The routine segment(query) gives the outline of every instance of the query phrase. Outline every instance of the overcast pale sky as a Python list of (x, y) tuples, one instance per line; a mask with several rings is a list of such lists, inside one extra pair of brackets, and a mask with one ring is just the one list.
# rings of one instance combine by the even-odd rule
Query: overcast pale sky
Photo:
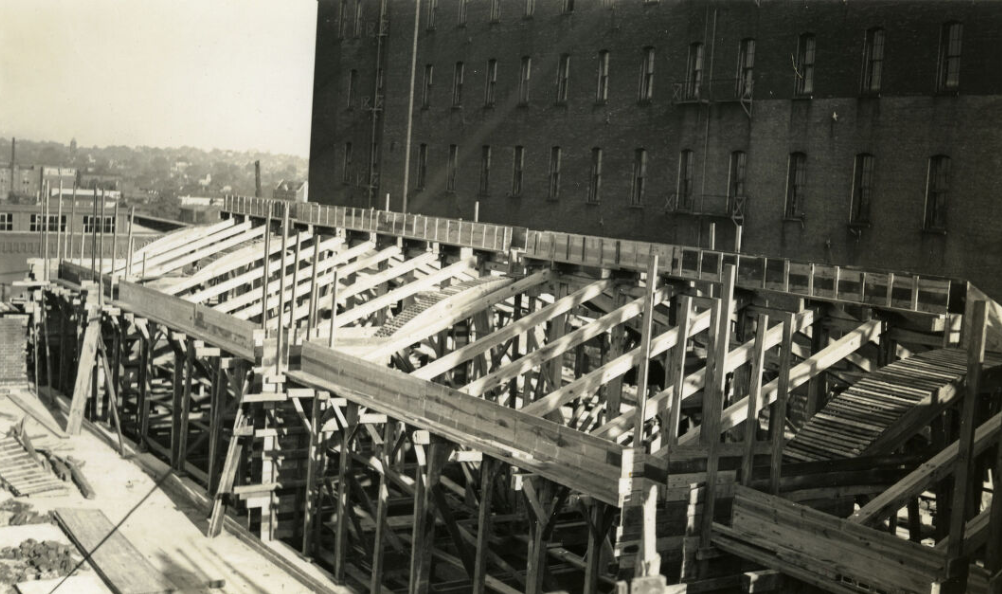
[(56, 140), (67, 144), (74, 136), (81, 146), (107, 145), (192, 146), (208, 149), (252, 149), (308, 156), (317, 0), (0, 0), (0, 132), (37, 140)]

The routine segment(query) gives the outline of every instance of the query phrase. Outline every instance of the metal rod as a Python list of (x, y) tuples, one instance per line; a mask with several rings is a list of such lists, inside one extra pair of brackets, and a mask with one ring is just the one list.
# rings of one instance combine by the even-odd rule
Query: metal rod
[(331, 307), (330, 330), (328, 345), (331, 349), (334, 347), (335, 324), (337, 312), (337, 298), (339, 278), (339, 271), (335, 268), (332, 281), (331, 290)]
[(421, 0), (414, 0), (414, 17), (413, 38), (409, 87), (409, 93), (404, 153), (404, 167), (402, 193), (402, 206), (401, 210), (405, 215), (408, 211), (408, 197), (411, 153), (414, 103), (415, 91), (416, 65), (417, 59)]

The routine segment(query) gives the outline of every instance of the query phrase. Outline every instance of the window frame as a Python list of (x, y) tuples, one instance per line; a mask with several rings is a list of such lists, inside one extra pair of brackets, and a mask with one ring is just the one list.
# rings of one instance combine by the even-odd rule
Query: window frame
[(744, 38), (739, 42), (738, 65), (736, 77), (735, 95), (738, 100), (753, 98), (754, 82), (754, 72), (756, 44), (755, 38)]
[(342, 183), (350, 185), (352, 182), (352, 176), (351, 172), (353, 164), (353, 146), (351, 141), (344, 143), (343, 147), (342, 164)]
[(510, 196), (514, 197), (518, 197), (522, 196), (524, 189), (524, 173), (525, 151), (524, 146), (518, 145), (513, 148), (513, 156), (512, 179)]
[(355, 95), (358, 85), (358, 69), (351, 69), (348, 74), (347, 104), (346, 107), (347, 110), (353, 110), (355, 105)]
[(362, 10), (363, 0), (355, 0), (355, 12), (353, 26), (353, 34), (354, 38), (361, 38), (363, 30), (363, 12)]
[(806, 201), (807, 171), (807, 154), (799, 151), (789, 153), (788, 166), (786, 196), (784, 207), (784, 219), (791, 220), (803, 220), (805, 215), (804, 205)]
[(883, 68), (886, 44), (886, 31), (880, 27), (872, 27), (866, 31), (866, 35), (864, 43), (863, 68), (861, 83), (861, 94), (865, 96), (878, 96), (881, 92)]
[(556, 96), (555, 103), (558, 105), (567, 105), (569, 94), (569, 73), (571, 54), (561, 54), (558, 58), (556, 86)]
[(795, 72), (795, 83), (794, 96), (798, 98), (811, 98), (814, 92), (814, 74), (816, 62), (816, 36), (812, 33), (803, 33), (798, 37), (797, 60)]
[(497, 71), (497, 59), (491, 57), (487, 62), (485, 77), (484, 108), (493, 108), (496, 103)]
[(654, 69), (656, 58), (655, 47), (646, 45), (643, 49), (643, 59), (641, 64), (639, 88), (638, 91), (638, 102), (642, 104), (650, 103), (653, 99), (654, 83)]
[(524, 56), (521, 58), (519, 83), (518, 90), (518, 106), (524, 107), (529, 105), (530, 95), (531, 71), (531, 56)]
[(447, 163), (446, 192), (453, 193), (456, 191), (456, 185), (458, 169), (459, 146), (455, 144), (450, 144), (449, 149), (449, 153)]
[(693, 211), (695, 207), (694, 201), (695, 163), (695, 152), (687, 148), (680, 151), (679, 156), (677, 185), (676, 190), (679, 209), (689, 212)]
[(600, 147), (593, 147), (591, 153), (592, 155), (589, 176), (589, 184), (586, 198), (586, 202), (590, 204), (599, 204), (601, 200), (602, 170), (603, 166), (603, 149)]
[(634, 150), (633, 172), (630, 195), (630, 207), (643, 207), (647, 187), (648, 154), (645, 148), (638, 148)]
[(871, 223), (870, 212), (873, 195), (873, 182), (875, 166), (875, 156), (869, 153), (859, 153), (855, 155), (850, 200), (849, 223), (855, 226), (867, 226)]
[(597, 87), (595, 100), (596, 104), (604, 104), (608, 101), (610, 66), (610, 51), (604, 49), (598, 51)]
[(459, 27), (464, 27), (467, 25), (468, 15), (468, 10), (469, 0), (458, 0), (457, 25)]
[(489, 145), (482, 145), (481, 156), (481, 168), (479, 186), (479, 195), (484, 196), (490, 196), (490, 178), (492, 154), (492, 147)]
[(501, 4), (500, 0), (490, 0), (490, 4), (489, 23), (494, 24), (499, 23), (501, 19)]
[(536, 0), (523, 0), (523, 12), (522, 19), (532, 19), (534, 15), (535, 10)]
[(419, 191), (425, 188), (427, 183), (427, 173), (428, 145), (425, 143), (420, 143), (418, 147), (415, 185), (415, 189)]
[(548, 200), (555, 201), (559, 199), (561, 176), (562, 154), (562, 150), (560, 146), (552, 146), (550, 153), (550, 159), (548, 181)]
[(425, 64), (424, 77), (422, 88), (422, 98), (421, 109), (430, 109), (430, 105), (433, 86), (434, 68), (433, 64), (429, 63)]
[(730, 153), (730, 158), (728, 170), (728, 207), (729, 211), (733, 212), (735, 199), (739, 197), (746, 197), (747, 156), (747, 152), (742, 150), (735, 150)]
[(688, 101), (696, 101), (700, 100), (703, 78), (704, 56), (705, 58), (704, 45), (702, 42), (694, 42), (689, 45), (689, 51), (686, 66), (686, 74), (684, 90), (684, 98)]
[[(937, 92), (957, 92), (960, 87), (960, 82), (962, 58), (963, 23), (959, 21), (947, 21), (941, 27), (939, 61), (937, 72)], [(957, 37), (954, 41), (953, 32), (957, 31)], [(954, 45), (956, 45), (956, 53), (954, 54)]]
[(437, 14), (438, 10), (438, 0), (424, 0), (427, 2), (426, 9), (426, 20), (425, 27), (426, 31), (434, 31), (436, 27)]
[(465, 75), (465, 66), (463, 61), (456, 61), (454, 69), (454, 74), (452, 94), (452, 109), (458, 109), (462, 107), (462, 101), (463, 87)]
[(923, 231), (945, 233), (947, 228), (947, 212), (950, 190), (952, 183), (952, 160), (948, 155), (939, 154), (929, 157), (928, 164), (925, 203), (923, 221)]
[(13, 231), (13, 222), (14, 218), (13, 213), (9, 212), (0, 212), (0, 232), (9, 232)]

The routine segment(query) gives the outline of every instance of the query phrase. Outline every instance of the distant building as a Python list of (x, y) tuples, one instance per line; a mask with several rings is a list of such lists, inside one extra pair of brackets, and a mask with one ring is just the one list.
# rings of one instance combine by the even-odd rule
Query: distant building
[(273, 198), (279, 200), (286, 200), (296, 202), (306, 202), (308, 199), (308, 181), (281, 180), (273, 190)]
[(78, 177), (78, 185), (82, 188), (95, 188), (107, 190), (118, 190), (122, 180), (121, 175), (113, 174), (86, 172), (81, 172)]
[(178, 196), (182, 207), (202, 207), (223, 206), (223, 197), (193, 196), (187, 195), (189, 196)]

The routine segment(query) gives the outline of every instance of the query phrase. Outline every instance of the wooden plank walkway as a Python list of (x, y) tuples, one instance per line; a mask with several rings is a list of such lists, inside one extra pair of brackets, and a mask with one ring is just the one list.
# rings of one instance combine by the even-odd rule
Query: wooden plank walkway
[(174, 592), (178, 589), (140, 553), (116, 528), (101, 510), (62, 508), (56, 510), (54, 515), (61, 526), (113, 592), (117, 594), (153, 594)]
[(32, 458), (20, 443), (12, 437), (2, 437), (0, 441), (0, 478), (9, 485), (16, 495), (23, 496), (29, 496), (43, 494), (47, 496), (59, 496), (67, 494), (69, 490), (66, 483), (59, 480), (51, 471), (44, 468)]
[[(928, 424), (928, 419), (951, 402), (960, 389), (967, 371), (966, 352), (958, 347), (929, 351), (892, 363), (865, 376), (832, 400), (808, 422), (786, 446), (784, 454), (791, 461), (815, 461), (839, 459), (878, 453), (886, 447), (891, 447)], [(986, 361), (986, 367), (1001, 364), (1002, 360), (990, 357)]]

